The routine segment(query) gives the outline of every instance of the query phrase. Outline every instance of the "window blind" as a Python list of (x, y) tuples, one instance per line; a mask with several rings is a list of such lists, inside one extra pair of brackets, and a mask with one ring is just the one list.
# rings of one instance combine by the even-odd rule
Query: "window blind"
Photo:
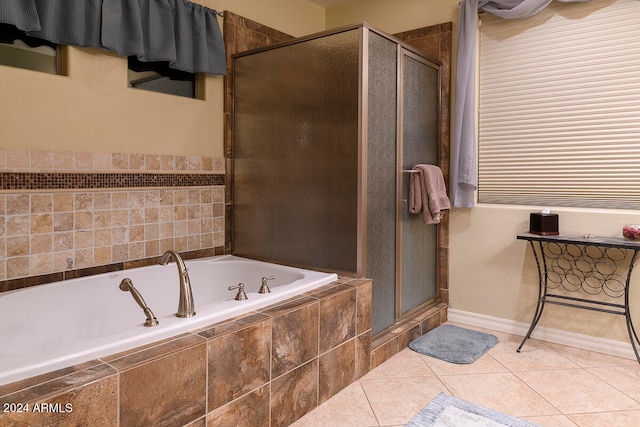
[(640, 209), (640, 24), (640, 0), (592, 0), (586, 3), (570, 4), (554, 2), (537, 16), (520, 20), (506, 20), (486, 14), (481, 15), (479, 61), (479, 175), (478, 200), (482, 203), (489, 203), (631, 209)]

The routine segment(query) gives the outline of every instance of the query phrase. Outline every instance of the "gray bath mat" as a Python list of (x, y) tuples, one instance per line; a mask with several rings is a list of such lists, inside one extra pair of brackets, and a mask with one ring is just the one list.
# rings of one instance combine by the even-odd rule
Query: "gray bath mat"
[(498, 338), (494, 335), (467, 329), (451, 325), (441, 325), (418, 338), (410, 343), (409, 347), (416, 352), (449, 362), (459, 364), (467, 364), (472, 363), (480, 357), (487, 351), (497, 344)]
[(479, 405), (441, 393), (419, 412), (405, 427), (445, 427), (450, 426), (463, 427), (540, 427), (536, 424), (534, 424)]

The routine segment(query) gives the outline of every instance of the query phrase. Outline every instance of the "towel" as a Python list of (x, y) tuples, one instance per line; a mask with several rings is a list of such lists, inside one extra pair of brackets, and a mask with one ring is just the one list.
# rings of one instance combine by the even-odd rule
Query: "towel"
[(435, 224), (440, 223), (442, 211), (450, 209), (450, 202), (448, 198), (442, 172), (439, 167), (432, 165), (418, 164), (412, 169), (418, 172), (410, 174), (409, 199), (409, 212), (413, 214), (423, 213), (423, 223), (430, 224)]

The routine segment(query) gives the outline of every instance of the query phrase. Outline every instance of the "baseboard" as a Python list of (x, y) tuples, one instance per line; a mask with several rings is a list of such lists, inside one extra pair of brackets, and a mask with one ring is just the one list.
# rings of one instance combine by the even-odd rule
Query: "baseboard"
[[(569, 346), (619, 357), (635, 360), (636, 358), (630, 343), (605, 339), (582, 334), (574, 333), (552, 328), (541, 326), (537, 326), (532, 335), (532, 338), (545, 341)], [(517, 335), (524, 336), (528, 330), (530, 325), (510, 320), (457, 310), (448, 307), (448, 321), (492, 330)]]

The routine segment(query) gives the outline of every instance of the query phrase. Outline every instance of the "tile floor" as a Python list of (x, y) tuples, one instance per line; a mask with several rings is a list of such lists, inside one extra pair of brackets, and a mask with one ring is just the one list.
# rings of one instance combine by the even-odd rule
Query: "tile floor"
[(588, 426), (640, 427), (640, 365), (636, 361), (530, 339), (519, 354), (515, 351), (522, 337), (460, 325), (466, 327), (496, 334), (500, 341), (497, 345), (473, 364), (465, 365), (452, 364), (405, 349), (294, 423), (291, 427), (388, 427), (402, 426), (441, 391), (466, 400), (548, 427)]

